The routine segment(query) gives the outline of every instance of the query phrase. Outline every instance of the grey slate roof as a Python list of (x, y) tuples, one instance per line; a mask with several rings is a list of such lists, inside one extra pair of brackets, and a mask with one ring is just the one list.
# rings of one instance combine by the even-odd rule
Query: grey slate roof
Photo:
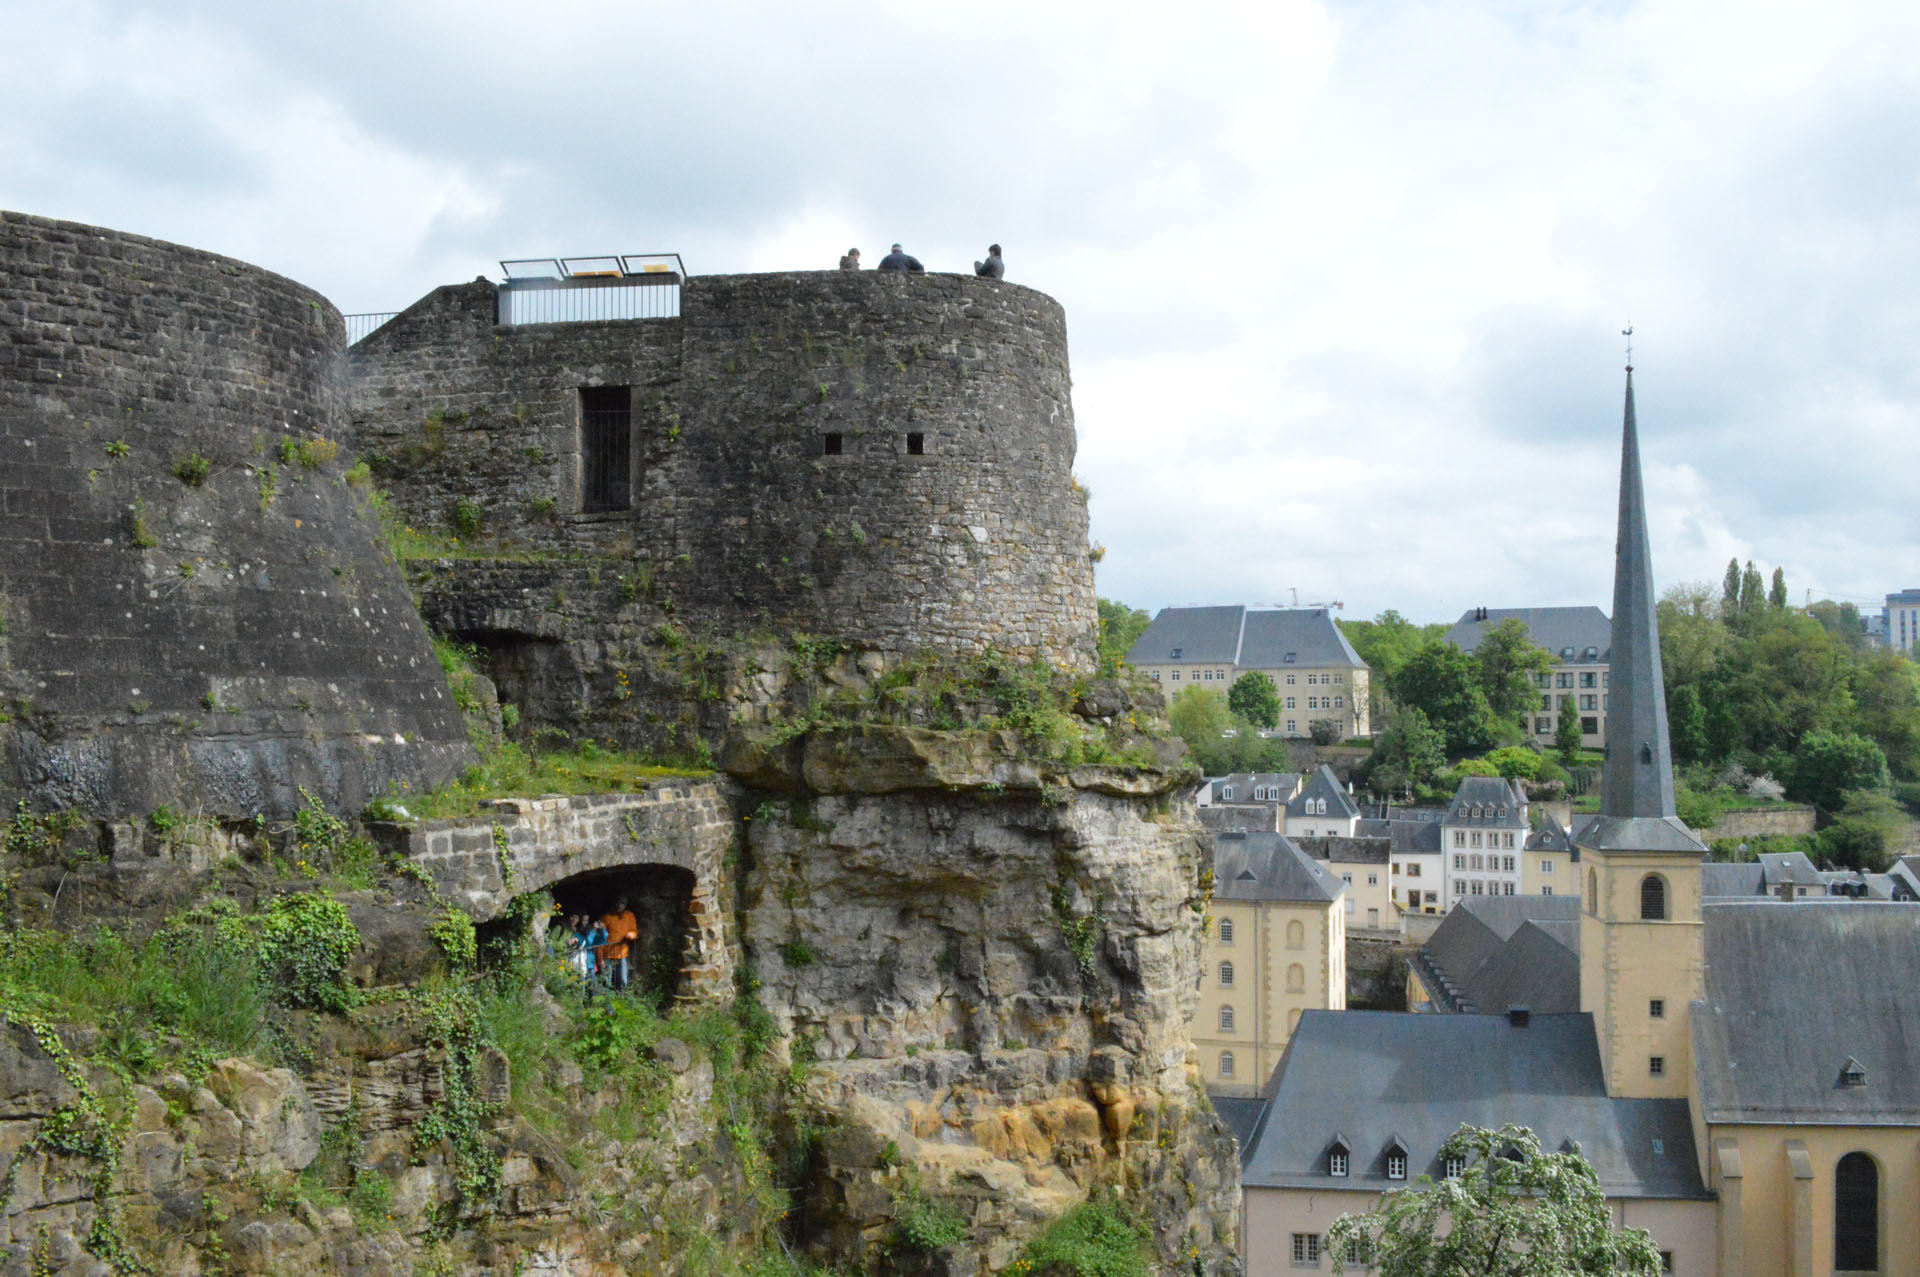
[(1355, 837), (1388, 837), (1393, 855), (1439, 855), (1442, 850), (1441, 827), (1437, 821), (1396, 819), (1362, 818), (1355, 825)]
[(1804, 852), (1763, 853), (1756, 858), (1761, 867), (1764, 884), (1770, 891), (1786, 883), (1811, 891), (1824, 894), (1827, 880)]
[(1242, 605), (1163, 608), (1127, 653), (1126, 661), (1132, 665), (1183, 664), (1231, 664), (1250, 669), (1281, 669), (1288, 665), (1368, 668), (1325, 609), (1250, 609)]
[(1245, 1097), (1209, 1095), (1215, 1111), (1233, 1134), (1243, 1160), (1250, 1150), (1254, 1133), (1265, 1111), (1267, 1103), (1265, 1096)]
[[(1243, 1186), (1376, 1192), (1397, 1184), (1385, 1178), (1384, 1149), (1397, 1136), (1409, 1152), (1409, 1176), (1441, 1175), (1438, 1148), (1463, 1122), (1490, 1128), (1510, 1121), (1531, 1128), (1549, 1151), (1571, 1138), (1593, 1166), (1604, 1190), (1611, 1197), (1699, 1199), (1707, 1196), (1698, 1175), (1686, 1101), (1608, 1099), (1590, 1015), (1534, 1015), (1527, 1028), (1512, 1027), (1505, 1016), (1434, 1016), (1383, 1012), (1310, 1010), (1304, 1014), (1266, 1091), (1270, 1103), (1243, 1163)], [(1350, 1175), (1342, 1180), (1328, 1175), (1326, 1146), (1339, 1132), (1351, 1149)]]
[(1463, 1013), (1503, 1014), (1509, 1006), (1526, 1006), (1536, 1013), (1574, 1012), (1580, 1010), (1579, 931), (1580, 903), (1574, 896), (1462, 897), (1420, 951), (1414, 969), (1436, 1006)]
[(1538, 829), (1531, 832), (1525, 843), (1525, 849), (1529, 851), (1562, 852), (1571, 852), (1577, 860), (1577, 852), (1565, 830), (1554, 820), (1550, 818)]
[(1239, 647), (1245, 607), (1235, 606), (1165, 608), (1160, 611), (1128, 652), (1126, 659), (1129, 664), (1142, 665), (1173, 663), (1234, 663)]
[(1703, 865), (1702, 894), (1705, 899), (1765, 896), (1766, 886), (1762, 866), (1755, 862), (1724, 863), (1710, 862)]
[(1328, 836), (1298, 837), (1293, 840), (1300, 849), (1313, 858), (1335, 864), (1355, 864), (1388, 865), (1393, 844), (1389, 838), (1381, 836), (1360, 837)]
[[(1606, 613), (1591, 605), (1571, 607), (1469, 609), (1449, 630), (1445, 640), (1468, 653), (1473, 652), (1486, 631), (1512, 618), (1525, 624), (1534, 643), (1551, 651), (1557, 664), (1604, 664), (1610, 659), (1611, 627)], [(1594, 649), (1594, 655), (1587, 655), (1589, 649)], [(1564, 655), (1571, 648), (1572, 656)]]
[[(1607, 851), (1705, 850), (1676, 818), (1672, 759), (1656, 615), (1656, 604), (1630, 367), (1626, 379), (1611, 645), (1609, 744), (1602, 776), (1600, 816), (1587, 825), (1579, 842)], [(1669, 827), (1657, 830), (1654, 821)]]
[(1325, 811), (1312, 813), (1332, 818), (1350, 819), (1358, 816), (1358, 809), (1328, 766), (1323, 763), (1315, 772), (1308, 774), (1300, 793), (1286, 803), (1288, 816), (1307, 816), (1306, 803), (1310, 800), (1321, 800), (1325, 802)]
[(1283, 835), (1278, 833), (1221, 831), (1214, 834), (1214, 896), (1215, 900), (1324, 903), (1336, 900), (1346, 890), (1345, 882), (1322, 863), (1307, 856)]
[(1240, 651), (1239, 664), (1245, 668), (1274, 669), (1288, 665), (1339, 666), (1361, 669), (1368, 667), (1338, 627), (1331, 613), (1324, 609), (1248, 611)]
[(1470, 777), (1463, 778), (1443, 818), (1447, 825), (1520, 829), (1526, 828), (1525, 797), (1515, 782), (1496, 777)]
[[(1706, 1000), (1694, 1003), (1691, 1015), (1697, 1086), (1707, 1122), (1891, 1125), (1920, 1126), (1920, 1020), (1914, 1015), (1914, 991), (1920, 988), (1920, 910), (1905, 904), (1814, 900), (1787, 906), (1764, 902), (1712, 902), (1703, 909)], [(1865, 1067), (1866, 1084), (1857, 1088), (1840, 1085), (1841, 1067), (1850, 1055)]]
[[(1209, 779), (1210, 801), (1244, 804), (1259, 803), (1271, 803), (1277, 805), (1283, 799), (1259, 799), (1254, 797), (1256, 789), (1274, 787), (1286, 795), (1292, 795), (1300, 785), (1301, 777), (1293, 773), (1235, 773), (1222, 777)], [(1223, 796), (1228, 789), (1232, 789), (1232, 798)]]

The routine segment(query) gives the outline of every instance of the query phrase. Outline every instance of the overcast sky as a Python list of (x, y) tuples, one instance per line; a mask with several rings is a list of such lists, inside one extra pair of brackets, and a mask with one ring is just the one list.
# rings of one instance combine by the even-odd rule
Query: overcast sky
[(677, 250), (695, 273), (827, 267), (856, 243), (871, 265), (896, 238), (936, 270), (966, 269), (992, 239), (1005, 245), (1009, 278), (1048, 291), (1068, 310), (1081, 476), (1091, 489), (1101, 594), (1150, 609), (1181, 603), (1343, 600), (1348, 618), (1393, 607), (1418, 620), (1451, 619), (1471, 605), (1609, 604), (1623, 343), (1629, 317), (1659, 583), (1719, 578), (1730, 555), (1785, 569), (1792, 591), (1870, 602), (1920, 576), (1920, 4), (1881, 2), (1181, 4), (517, 4), (338, 0), (310, 3), (6, 4), (14, 70), (0, 82), (0, 206), (158, 236), (260, 263), (322, 290), (347, 311), (390, 310), (519, 255)]

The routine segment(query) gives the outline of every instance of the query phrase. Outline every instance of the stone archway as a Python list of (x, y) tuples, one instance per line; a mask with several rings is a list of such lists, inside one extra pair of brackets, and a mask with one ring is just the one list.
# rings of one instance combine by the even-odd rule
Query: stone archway
[(736, 830), (729, 806), (712, 781), (663, 780), (629, 793), (498, 799), (478, 816), (417, 822), (387, 833), (396, 850), (426, 870), (443, 896), (464, 908), (482, 927), (507, 917), (517, 897), (545, 890), (585, 911), (605, 912), (615, 896), (626, 893), (655, 916), (642, 933), (650, 962), (679, 940), (679, 965), (664, 983), (678, 999), (703, 1000), (731, 995), (737, 957), (722, 902), (728, 898), (727, 865)]
[(622, 903), (632, 910), (637, 923), (638, 939), (629, 947), (633, 987), (670, 1001), (678, 995), (684, 982), (686, 953), (693, 934), (692, 900), (696, 881), (691, 871), (671, 865), (635, 864), (586, 871), (550, 885), (548, 889), (563, 916), (581, 913), (597, 918), (617, 911)]

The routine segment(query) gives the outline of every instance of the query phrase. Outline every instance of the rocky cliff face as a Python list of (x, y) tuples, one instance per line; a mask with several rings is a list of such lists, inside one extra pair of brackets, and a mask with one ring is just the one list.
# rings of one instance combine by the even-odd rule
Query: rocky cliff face
[[(937, 1272), (997, 1272), (1039, 1226), (1101, 1188), (1120, 1188), (1150, 1216), (1163, 1265), (1198, 1274), (1227, 1271), (1238, 1186), (1234, 1146), (1211, 1113), (1188, 1059), (1208, 855), (1197, 821), (1173, 796), (1191, 774), (1182, 768), (1040, 765), (1000, 737), (881, 727), (815, 734), (780, 760), (795, 799), (762, 804), (750, 822), (742, 915), (744, 942), (763, 979), (760, 995), (791, 1048), (813, 1060), (803, 1102), (826, 1127), (803, 1204), (804, 1228), (836, 1258), (869, 1267), (887, 1252), (902, 1193), (917, 1185), (968, 1223), (970, 1243), (942, 1254)], [(736, 757), (741, 773), (764, 785), (772, 779), (766, 760)]]

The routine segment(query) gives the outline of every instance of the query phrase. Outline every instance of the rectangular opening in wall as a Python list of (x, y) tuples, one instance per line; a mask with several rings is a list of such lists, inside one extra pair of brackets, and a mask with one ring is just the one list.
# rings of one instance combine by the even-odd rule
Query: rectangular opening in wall
[(629, 386), (581, 388), (581, 509), (585, 512), (619, 511), (631, 508), (631, 391)]
[(822, 455), (835, 456), (842, 455), (843, 449), (843, 438), (840, 432), (827, 432), (822, 435)]
[(923, 433), (917, 432), (911, 432), (906, 435), (907, 453), (911, 455), (925, 455), (925, 437)]

